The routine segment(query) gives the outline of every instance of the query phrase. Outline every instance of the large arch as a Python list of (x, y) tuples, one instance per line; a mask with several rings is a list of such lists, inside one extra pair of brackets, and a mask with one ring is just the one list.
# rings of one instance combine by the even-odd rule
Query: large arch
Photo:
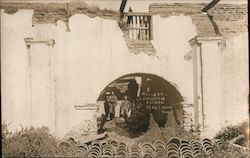
[(145, 77), (150, 78), (156, 80), (161, 82), (158, 82), (159, 86), (164, 86), (161, 88), (166, 88), (166, 90), (170, 93), (168, 93), (170, 98), (169, 98), (171, 103), (169, 104), (173, 104), (178, 102), (182, 102), (183, 100), (183, 98), (180, 93), (176, 86), (176, 84), (174, 84), (157, 75), (153, 74), (143, 73), (133, 73), (125, 75), (124, 75), (114, 80), (103, 89), (97, 100), (98, 101), (103, 100), (103, 96), (105, 92), (109, 89), (111, 89), (108, 87), (111, 87), (113, 83), (119, 80), (123, 80), (127, 79), (129, 80), (130, 76), (132, 79), (132, 76), (139, 77)]
[[(165, 127), (169, 113), (172, 112), (174, 117), (175, 123), (180, 125), (182, 122), (182, 115), (179, 114), (183, 109), (181, 104), (184, 100), (177, 88), (173, 84), (161, 77), (153, 74), (141, 73), (132, 73), (120, 77), (116, 79), (106, 86), (102, 91), (97, 100), (97, 101), (100, 106), (104, 106), (103, 103), (106, 97), (110, 95), (113, 91), (120, 105), (122, 105), (126, 95), (131, 105), (131, 113), (130, 118), (127, 119), (130, 124), (131, 129), (139, 130), (145, 132), (148, 128), (149, 124), (150, 116), (152, 116), (159, 127)], [(118, 109), (116, 112), (118, 118), (119, 116), (120, 110)]]

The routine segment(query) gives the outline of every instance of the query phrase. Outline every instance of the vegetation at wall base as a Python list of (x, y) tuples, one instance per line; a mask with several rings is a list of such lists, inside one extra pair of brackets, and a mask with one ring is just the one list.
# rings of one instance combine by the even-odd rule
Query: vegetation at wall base
[(36, 128), (32, 127), (28, 128), (23, 128), (19, 131), (13, 132), (13, 133), (8, 131), (7, 126), (4, 122), (2, 128), (2, 155), (5, 157), (54, 157), (56, 156), (57, 148), (57, 142), (56, 138), (49, 134), (49, 131), (47, 127)]
[(243, 135), (245, 140), (246, 141), (241, 142), (240, 145), (247, 146), (249, 138), (248, 134), (248, 130), (249, 124), (248, 122), (243, 122), (243, 123), (233, 126), (231, 125), (224, 128), (216, 134), (215, 138), (218, 139), (219, 139), (225, 142), (229, 141), (236, 137), (240, 135)]
[[(63, 142), (57, 139), (52, 135), (49, 132), (47, 127), (36, 128), (32, 127), (28, 128), (23, 128), (19, 131), (11, 132), (8, 130), (8, 126), (5, 122), (2, 125), (2, 156), (5, 157), (83, 157), (90, 153), (94, 144), (99, 144), (101, 146), (111, 142), (112, 138), (108, 138), (100, 141), (96, 141), (89, 144), (79, 145), (74, 140)], [(206, 155), (206, 153), (202, 153), (201, 157), (219, 157), (236, 158), (234, 157), (244, 158), (248, 157), (248, 149), (240, 148), (229, 143), (230, 139), (238, 136), (236, 135), (244, 135), (244, 130), (248, 127), (246, 122), (245, 122), (237, 126), (230, 126), (224, 129), (217, 134), (215, 138), (220, 140), (223, 144), (219, 146), (214, 144), (212, 151), (211, 150), (212, 155)], [(149, 126), (149, 133), (145, 133), (145, 137), (137, 141), (136, 140), (134, 145), (141, 147), (146, 142), (146, 144), (150, 144), (156, 149), (155, 142), (161, 142), (166, 146), (172, 138), (177, 138), (186, 142), (192, 143), (193, 142), (198, 142), (202, 144), (203, 139), (202, 141), (199, 137), (199, 135), (192, 132), (184, 131), (180, 128), (175, 129), (171, 129), (167, 132), (163, 127), (162, 129), (158, 128), (162, 134), (160, 138), (159, 135), (151, 135), (157, 126), (156, 122), (153, 125)], [(118, 141), (118, 146), (123, 144), (123, 146), (126, 145), (128, 149), (132, 146), (127, 143)], [(117, 154), (114, 149), (118, 147), (114, 147), (113, 155)], [(129, 154), (129, 149), (126, 153)], [(168, 134), (173, 132), (175, 134)], [(100, 149), (100, 155), (102, 152)], [(157, 150), (153, 151), (151, 152), (156, 152)]]

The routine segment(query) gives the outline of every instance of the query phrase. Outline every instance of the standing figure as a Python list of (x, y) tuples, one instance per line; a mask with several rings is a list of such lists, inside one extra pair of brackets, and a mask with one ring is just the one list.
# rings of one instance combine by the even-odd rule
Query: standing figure
[(135, 81), (137, 80), (131, 80), (128, 85), (127, 96), (128, 96), (128, 100), (133, 101), (135, 101), (136, 100), (139, 87), (137, 82)]
[(104, 132), (106, 130), (103, 128), (106, 121), (109, 115), (110, 111), (110, 106), (106, 95), (104, 102), (104, 106), (105, 114), (102, 114), (101, 118), (101, 122), (100, 127), (98, 130), (99, 135), (100, 134)]
[(130, 114), (131, 110), (131, 104), (127, 97), (128, 96), (125, 96), (125, 100), (123, 102), (122, 100), (120, 112), (122, 117), (124, 117), (124, 118), (126, 121), (128, 117), (130, 117), (131, 112)]
[(114, 120), (113, 119), (115, 115), (115, 108), (117, 104), (117, 98), (112, 90), (111, 95), (109, 100), (110, 102), (110, 120)]

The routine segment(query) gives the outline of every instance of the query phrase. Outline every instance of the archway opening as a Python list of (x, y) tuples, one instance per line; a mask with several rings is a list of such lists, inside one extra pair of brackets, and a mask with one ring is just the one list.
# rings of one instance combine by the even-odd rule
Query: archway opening
[(135, 74), (130, 74), (120, 77), (112, 82), (107, 86), (103, 90), (97, 100), (99, 105), (99, 109), (106, 117), (106, 123), (107, 131), (118, 130), (117, 126), (121, 127), (120, 131), (116, 131), (120, 134), (118, 135), (123, 135), (123, 129), (127, 132), (126, 136), (132, 137), (136, 137), (143, 133), (148, 132), (150, 125), (153, 121), (158, 128), (164, 128), (168, 126), (181, 126), (182, 122), (183, 107), (182, 106), (183, 98), (180, 93), (174, 85), (163, 78), (156, 75), (143, 73), (133, 73)]

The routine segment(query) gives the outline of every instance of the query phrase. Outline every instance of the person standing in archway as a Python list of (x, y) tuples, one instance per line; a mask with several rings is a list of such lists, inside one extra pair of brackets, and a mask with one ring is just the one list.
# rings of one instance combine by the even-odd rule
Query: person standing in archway
[(100, 127), (98, 130), (99, 135), (100, 134), (104, 132), (105, 131), (104, 126), (105, 123), (110, 113), (110, 106), (108, 101), (107, 96), (105, 96), (104, 105), (105, 114), (102, 114), (101, 118), (101, 122)]
[(110, 101), (110, 120), (114, 120), (113, 119), (115, 115), (115, 110), (117, 103), (117, 97), (115, 95), (113, 91), (111, 92)]
[(121, 104), (120, 112), (122, 117), (124, 117), (124, 118), (126, 122), (129, 116), (130, 118), (131, 110), (131, 104), (126, 95), (124, 98), (124, 99)]

